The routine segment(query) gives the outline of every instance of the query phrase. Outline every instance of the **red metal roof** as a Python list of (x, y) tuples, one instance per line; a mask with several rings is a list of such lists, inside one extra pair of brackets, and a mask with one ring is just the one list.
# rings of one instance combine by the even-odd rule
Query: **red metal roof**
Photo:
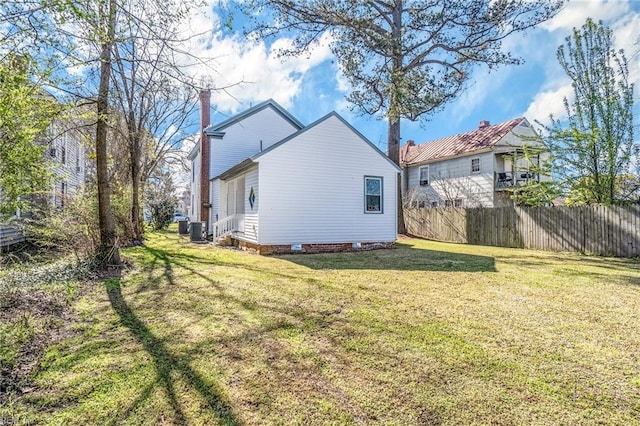
[[(453, 157), (477, 151), (491, 148), (514, 128), (522, 122), (525, 118), (517, 118), (509, 121), (494, 125), (489, 125), (476, 130), (447, 137), (439, 139), (413, 146), (409, 143), (401, 147), (402, 160), (404, 164), (408, 165), (417, 164), (443, 158)], [(481, 125), (486, 123), (482, 121)]]

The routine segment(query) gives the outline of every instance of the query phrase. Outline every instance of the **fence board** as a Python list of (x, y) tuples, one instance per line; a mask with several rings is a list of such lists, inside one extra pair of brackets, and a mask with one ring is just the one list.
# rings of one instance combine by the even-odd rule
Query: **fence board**
[(23, 233), (14, 227), (4, 225), (0, 225), (0, 247), (5, 247), (25, 241)]
[(626, 257), (640, 256), (640, 205), (626, 206), (535, 207), (475, 208), (466, 209), (458, 208), (435, 208), (405, 209), (406, 230), (411, 234), (437, 240), (471, 244), (533, 249), (552, 251), (571, 251), (585, 253)]

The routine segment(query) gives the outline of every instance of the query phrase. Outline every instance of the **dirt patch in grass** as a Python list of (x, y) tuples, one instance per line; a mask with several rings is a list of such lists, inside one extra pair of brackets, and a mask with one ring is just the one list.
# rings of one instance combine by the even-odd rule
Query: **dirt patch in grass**
[(69, 332), (65, 329), (64, 324), (73, 321), (73, 315), (66, 300), (50, 291), (38, 290), (32, 290), (20, 295), (20, 303), (14, 303), (12, 307), (3, 309), (0, 313), (1, 335), (3, 351), (2, 363), (0, 369), (0, 404), (6, 403), (9, 395), (14, 394), (18, 396), (31, 390), (30, 378), (36, 367), (42, 355), (44, 348), (69, 336)]
[[(105, 278), (105, 274), (93, 272), (89, 266), (70, 261), (63, 260), (56, 263), (21, 262), (11, 262), (12, 268), (7, 268), (0, 273), (0, 406), (8, 407), (10, 401), (27, 395), (35, 389), (36, 385), (32, 379), (37, 372), (46, 349), (75, 335), (74, 325), (79, 320), (72, 306), (75, 299), (90, 292), (96, 281)], [(7, 413), (0, 412), (1, 416), (7, 417)]]

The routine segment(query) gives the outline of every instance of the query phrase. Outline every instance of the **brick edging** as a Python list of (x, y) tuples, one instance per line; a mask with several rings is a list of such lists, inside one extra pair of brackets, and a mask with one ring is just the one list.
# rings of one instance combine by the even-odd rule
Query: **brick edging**
[(233, 239), (235, 246), (241, 249), (254, 252), (261, 255), (287, 254), (298, 253), (308, 254), (323, 253), (348, 252), (353, 252), (366, 251), (378, 249), (390, 249), (395, 247), (395, 242), (361, 242), (359, 248), (354, 248), (353, 243), (321, 243), (301, 244), (301, 250), (292, 250), (292, 244), (280, 245), (262, 245), (238, 239)]

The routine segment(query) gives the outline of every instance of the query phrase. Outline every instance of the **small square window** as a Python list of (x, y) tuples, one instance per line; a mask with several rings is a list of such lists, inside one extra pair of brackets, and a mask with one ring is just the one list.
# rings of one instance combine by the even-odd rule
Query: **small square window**
[(382, 213), (383, 192), (383, 188), (382, 184), (383, 182), (382, 177), (373, 177), (365, 176), (365, 213)]
[(434, 208), (438, 207), (438, 201), (432, 201), (431, 203), (431, 207), (435, 207)]
[(454, 199), (453, 202), (453, 206), (457, 208), (459, 208), (463, 206), (463, 200), (461, 199)]
[(480, 160), (479, 158), (475, 158), (471, 160), (471, 172), (474, 173), (479, 173), (480, 171)]

